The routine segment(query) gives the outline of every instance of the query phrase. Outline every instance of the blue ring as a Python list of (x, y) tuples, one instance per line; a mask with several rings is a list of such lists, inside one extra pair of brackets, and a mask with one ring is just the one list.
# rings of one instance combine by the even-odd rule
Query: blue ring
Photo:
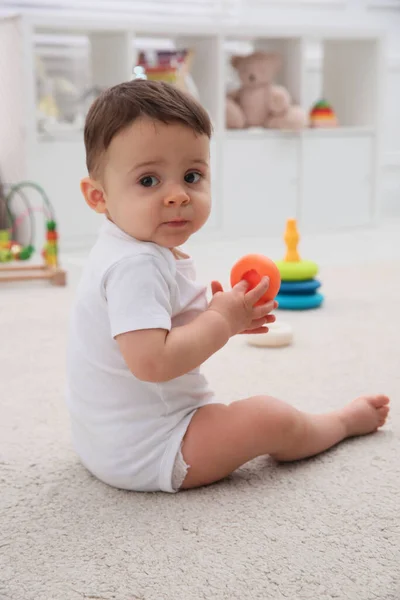
[(313, 294), (321, 286), (321, 282), (316, 279), (309, 279), (311, 280), (297, 281), (282, 281), (280, 288), (279, 293), (290, 295), (294, 295)]
[(311, 295), (296, 295), (278, 294), (276, 298), (279, 305), (278, 308), (284, 310), (305, 310), (319, 307), (322, 303), (324, 299), (323, 295), (319, 293), (316, 293)]

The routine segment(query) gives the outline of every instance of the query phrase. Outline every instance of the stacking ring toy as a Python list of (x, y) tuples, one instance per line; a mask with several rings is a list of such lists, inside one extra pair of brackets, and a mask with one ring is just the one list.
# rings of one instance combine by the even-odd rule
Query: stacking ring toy
[(230, 278), (232, 288), (241, 281), (246, 280), (249, 284), (248, 292), (256, 287), (264, 276), (268, 276), (270, 280), (268, 289), (255, 306), (261, 305), (275, 298), (279, 290), (281, 282), (281, 278), (279, 270), (277, 266), (271, 259), (259, 254), (250, 254), (244, 256), (236, 262), (232, 269)]
[(277, 321), (268, 325), (269, 332), (262, 334), (247, 334), (246, 338), (249, 345), (260, 347), (283, 347), (291, 344), (293, 340), (293, 332), (291, 326), (287, 323)]

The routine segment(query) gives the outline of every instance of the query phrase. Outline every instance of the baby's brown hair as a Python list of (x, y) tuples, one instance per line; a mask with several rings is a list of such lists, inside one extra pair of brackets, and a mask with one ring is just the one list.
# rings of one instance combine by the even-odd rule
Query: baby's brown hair
[(140, 79), (122, 83), (105, 90), (92, 104), (87, 114), (84, 131), (84, 139), (86, 151), (86, 163), (88, 171), (91, 176), (97, 176), (100, 159), (109, 146), (113, 138), (122, 130), (141, 117), (146, 117), (166, 124), (177, 123), (185, 125), (198, 134), (206, 135), (210, 138), (212, 134), (212, 125), (206, 110), (191, 96), (171, 84)]

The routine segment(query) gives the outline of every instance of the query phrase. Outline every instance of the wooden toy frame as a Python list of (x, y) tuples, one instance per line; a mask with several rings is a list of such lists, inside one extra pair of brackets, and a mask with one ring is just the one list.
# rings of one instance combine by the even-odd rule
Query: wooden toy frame
[(66, 286), (66, 271), (60, 268), (52, 268), (45, 265), (27, 265), (23, 264), (13, 265), (5, 264), (7, 265), (0, 265), (0, 283), (4, 283), (37, 280), (48, 280), (53, 286)]

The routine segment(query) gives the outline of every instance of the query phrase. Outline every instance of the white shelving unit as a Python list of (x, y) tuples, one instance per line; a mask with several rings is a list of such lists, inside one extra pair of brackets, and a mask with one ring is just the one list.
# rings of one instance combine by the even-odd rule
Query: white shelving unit
[[(25, 102), (26, 130), (24, 153), (28, 176), (43, 185), (54, 203), (64, 244), (70, 245), (86, 244), (98, 229), (98, 219), (87, 208), (80, 196), (79, 179), (86, 175), (82, 134), (45, 140), (37, 133), (34, 65), (35, 35), (86, 35), (89, 41), (91, 85), (111, 85), (130, 79), (136, 52), (142, 38), (167, 39), (178, 46), (194, 48), (195, 58), (192, 73), (201, 101), (209, 112), (214, 125), (211, 153), (213, 180), (213, 215), (203, 233), (222, 236), (281, 235), (288, 217), (297, 216), (302, 231), (323, 231), (374, 224), (379, 215), (381, 108), (383, 38), (381, 32), (368, 30), (261, 27), (244, 28), (221, 23), (198, 25), (193, 20), (189, 23), (165, 24), (120, 21), (116, 18), (107, 20), (58, 19), (43, 16), (19, 17), (17, 23), (23, 42), (25, 61), (20, 83)], [(334, 107), (340, 123), (337, 129), (309, 130), (299, 133), (258, 130), (229, 131), (225, 129), (225, 97), (228, 63), (226, 49), (236, 42), (248, 42), (253, 48), (278, 50), (285, 57), (280, 82), (287, 86), (294, 99), (306, 108), (305, 49), (308, 40), (319, 40), (323, 48), (323, 93)]]

